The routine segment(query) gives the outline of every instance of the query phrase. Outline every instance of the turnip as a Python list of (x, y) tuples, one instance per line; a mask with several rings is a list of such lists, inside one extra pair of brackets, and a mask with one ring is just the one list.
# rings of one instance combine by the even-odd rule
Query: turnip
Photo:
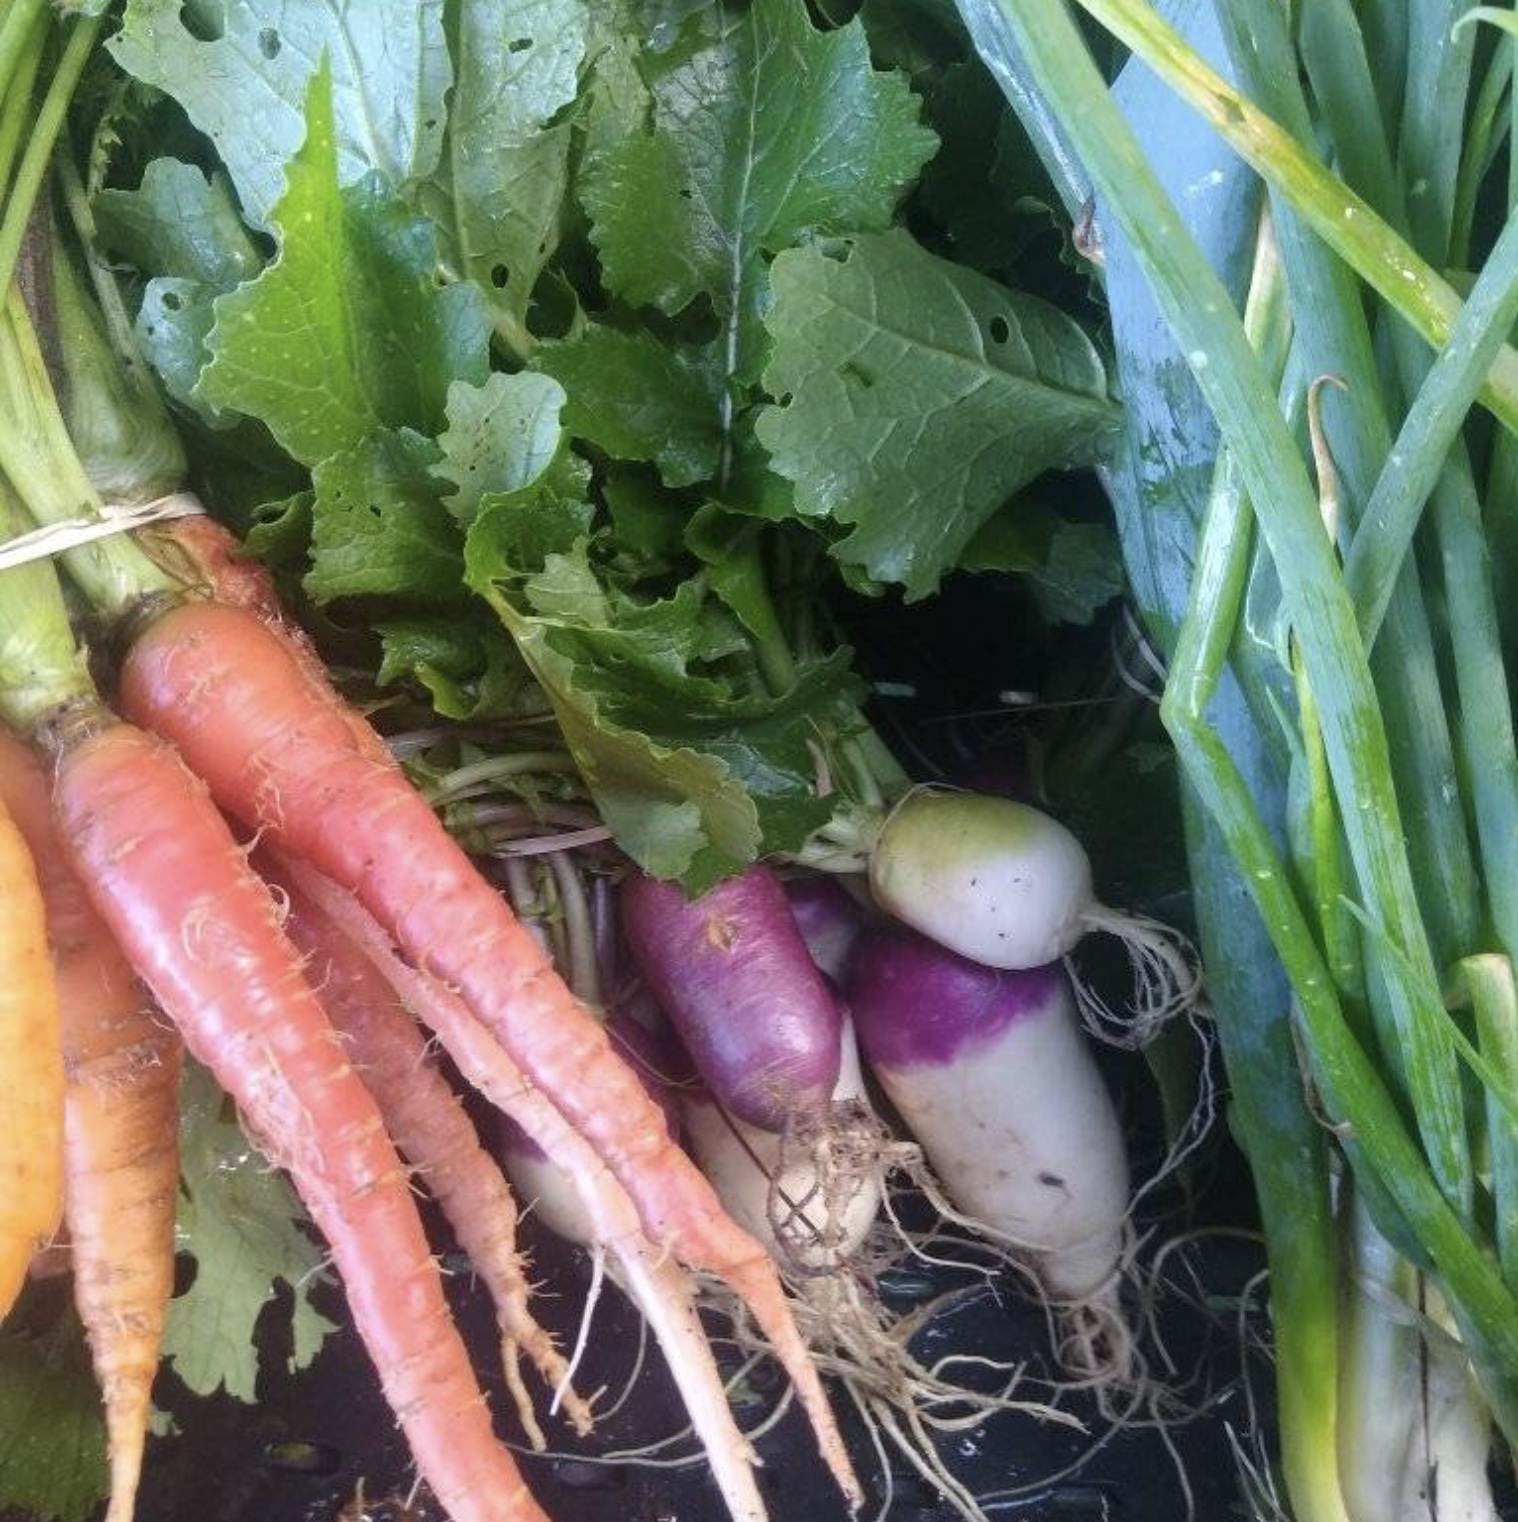
[(864, 922), (860, 905), (832, 874), (808, 873), (785, 880), (784, 889), (794, 919), (815, 964), (830, 980), (841, 984), (846, 977), (848, 964)]
[(822, 1123), (840, 1073), (842, 1017), (835, 996), (811, 958), (778, 879), (767, 869), (756, 865), (692, 902), (674, 885), (636, 874), (622, 888), (621, 911), (629, 946), (646, 985), (680, 1037), (699, 1074), (723, 1108), (742, 1121), (777, 1134)]
[(1197, 1003), (1201, 980), (1180, 936), (1154, 920), (1113, 911), (1096, 900), (1087, 853), (1070, 830), (1036, 808), (1014, 800), (922, 788), (908, 795), (884, 820), (870, 851), (869, 874), (873, 898), (892, 916), (962, 956), (994, 969), (1030, 970), (1066, 959), (1086, 933), (1101, 930), (1122, 940), (1135, 972), (1136, 994), (1129, 1017), (1119, 1018), (1077, 977), (1073, 984), (1081, 1014), (1097, 1033), (1125, 1044), (1142, 1044), (1163, 1021)]
[[(845, 1159), (839, 1163), (848, 1176), (847, 1191), (836, 1190), (820, 1175), (814, 1153), (787, 1147), (785, 1138), (724, 1113), (703, 1084), (681, 1092), (681, 1109), (691, 1149), (730, 1214), (766, 1245), (779, 1262), (814, 1271), (847, 1261), (864, 1244), (879, 1210), (882, 1186), (881, 1169)], [(834, 1105), (854, 1105), (862, 1116), (869, 1111), (853, 1028), (846, 1020), (842, 1025), (840, 1077), (832, 1095)]]
[(1107, 1357), (1125, 1357), (1117, 1294), (1129, 1197), (1129, 1171), (1117, 1115), (1083, 1036), (1069, 982), (1058, 962), (1029, 970), (999, 970), (969, 960), (921, 936), (894, 929), (867, 934), (856, 951), (849, 988), (851, 1007), (866, 1061), (919, 1143), (955, 1210), (1024, 1254), (1051, 1300), (1067, 1309), (1090, 1355), (1093, 1335), (1108, 1340)]

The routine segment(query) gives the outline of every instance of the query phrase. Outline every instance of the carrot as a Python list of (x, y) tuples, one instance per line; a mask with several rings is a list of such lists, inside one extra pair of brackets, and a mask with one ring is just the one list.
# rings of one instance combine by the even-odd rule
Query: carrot
[(648, 1237), (692, 1266), (714, 1272), (747, 1304), (796, 1386), (827, 1462), (851, 1503), (862, 1497), (814, 1364), (792, 1318), (775, 1266), (761, 1245), (727, 1217), (709, 1184), (670, 1137), (661, 1113), (599, 1025), (566, 987), (535, 940), (477, 871), (394, 764), (354, 737), (355, 716), (328, 686), (318, 686), (277, 637), (242, 610), (213, 603), (188, 603), (165, 612), (137, 637), (123, 667), (121, 693), (129, 714), (174, 743), (223, 806), (347, 888), (385, 926), (412, 962), (458, 992), (521, 1068), (594, 1148), (631, 1196)]
[(59, 830), (99, 912), (182, 1033), (191, 1052), (211, 1068), (270, 1157), (288, 1171), (331, 1247), (355, 1319), (422, 1472), (455, 1522), (546, 1522), (506, 1449), (498, 1441), (448, 1309), (406, 1177), (377, 1109), (303, 975), (298, 955), (280, 930), (270, 892), (251, 870), (203, 787), (165, 746), (102, 713), (63, 741), (53, 799)]
[[(203, 514), (165, 520), (136, 532), (135, 539), (160, 566), (187, 585), (198, 588), (218, 602), (247, 611), (281, 641), (314, 689), (335, 699), (324, 665), (307, 631), (285, 613), (272, 575), (263, 563), (248, 555), (235, 535), (218, 520)], [(388, 748), (370, 724), (346, 705), (340, 705), (362, 750), (379, 757), (388, 757)]]
[(44, 909), (31, 855), (18, 827), (0, 806), (0, 1118), (0, 1318), (7, 1314), (21, 1291), (34, 1251), (56, 1232), (61, 1220), (63, 1187), (63, 1071), (57, 991), (48, 957)]
[(25, 744), (0, 731), (0, 799), (10, 810), (37, 860), (60, 1003), (65, 1074), (65, 1218), (71, 1242), (75, 1300), (104, 1402), (110, 1460), (110, 1503), (105, 1522), (128, 1522), (134, 1511), (167, 1307), (173, 1288), (178, 1167), (177, 1131), (180, 1041), (155, 1013), (145, 992), (68, 866), (52, 827), (47, 778)]
[(404, 963), (375, 919), (346, 891), (306, 866), (292, 863), (289, 870), (304, 892), (346, 930), (392, 987), (431, 1027), (466, 1079), (539, 1144), (566, 1182), (587, 1232), (573, 1239), (602, 1245), (613, 1255), (617, 1277), (655, 1331), (733, 1522), (763, 1522), (766, 1512), (753, 1475), (756, 1455), (735, 1424), (721, 1377), (701, 1327), (690, 1275), (642, 1233), (632, 1201), (596, 1154), (543, 1093), (534, 1087), (464, 1002), (428, 975)]
[(482, 1146), (460, 1100), (436, 1066), (421, 1030), (387, 981), (337, 922), (297, 889), (269, 852), (255, 856), (255, 866), (289, 903), (283, 927), (297, 950), (306, 958), (307, 974), (336, 1030), (347, 1040), (350, 1057), (374, 1097), (397, 1148), (419, 1173), (493, 1297), (502, 1338), (507, 1383), (530, 1441), (539, 1450), (546, 1446), (519, 1370), (519, 1351), (525, 1351), (551, 1390), (565, 1387), (562, 1403), (573, 1425), (582, 1436), (592, 1429), (590, 1406), (568, 1387), (568, 1367), (547, 1332), (537, 1323), (529, 1307), (530, 1288), (516, 1244), (517, 1208), (503, 1172)]

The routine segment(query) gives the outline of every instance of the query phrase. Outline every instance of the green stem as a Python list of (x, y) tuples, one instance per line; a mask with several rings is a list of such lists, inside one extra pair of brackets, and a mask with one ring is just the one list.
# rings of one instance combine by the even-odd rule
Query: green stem
[(1448, 255), (1476, 34), (1474, 27), (1456, 25), (1469, 0), (1418, 0), (1408, 8), (1409, 26), (1408, 70), (1397, 157), (1406, 196), (1408, 223), (1416, 247), (1437, 268), (1443, 265)]
[[(1222, 1011), (1236, 1014), (1218, 1025), (1262, 1214), (1269, 1258), (1281, 1453), (1288, 1493), (1299, 1522), (1348, 1522), (1338, 1483), (1333, 1436), (1337, 1419), (1337, 1280), (1323, 1132), (1305, 1106), (1285, 1009), (1261, 1006), (1272, 990), (1251, 986), (1259, 957), (1240, 965), (1230, 954), (1241, 909), (1238, 887), (1225, 902), (1205, 888), (1223, 880), (1221, 860), (1232, 844), (1217, 812), (1205, 813), (1206, 793), (1193, 776), (1185, 793), (1188, 834), (1203, 946), (1230, 948), (1206, 964)], [(1228, 654), (1248, 575), (1252, 517), (1230, 454), (1220, 457), (1193, 571), (1192, 607), (1206, 613), (1185, 620), (1173, 659), (1170, 704), (1183, 703), (1196, 715), (1199, 741), (1214, 743), (1229, 770), (1235, 765), (1219, 738), (1202, 722)], [(1235, 848), (1228, 859), (1238, 873), (1244, 868)], [(1245, 877), (1249, 890), (1258, 899), (1257, 884)]]
[(1366, 644), (1374, 643), (1422, 511), (1436, 484), (1485, 373), (1518, 316), (1518, 216), (1510, 216), (1444, 348), (1424, 377), (1369, 499), (1344, 569)]
[[(1045, 97), (1060, 104), (1064, 124), (1115, 219), (1140, 256), (1160, 305), (1233, 451), (1276, 562), (1285, 574), (1284, 596), (1322, 712), (1325, 741), (1338, 793), (1357, 802), (1344, 816), (1361, 889), (1421, 976), (1432, 967), (1413, 899), (1382, 728), (1351, 605), (1332, 561), (1305, 470), (1220, 284), (1161, 190), (1067, 14), (1042, 0), (1000, 0)], [(1217, 672), (1198, 666), (1199, 643), (1207, 641), (1208, 607), (1195, 602), (1181, 635), (1162, 712), (1195, 785), (1228, 841), (1297, 991), (1324, 1093), (1334, 1111), (1353, 1126), (1356, 1141), (1490, 1344), (1518, 1356), (1518, 1306), (1463, 1227), (1472, 1209), (1473, 1182), (1459, 1101), (1460, 1078), (1441, 1010), (1422, 1009), (1422, 992), (1400, 979), (1413, 1043), (1408, 1068), (1418, 1119), (1436, 1164), (1434, 1177), (1404, 1128), (1396, 1104), (1346, 1026), (1330, 979), (1237, 767), (1203, 718)]]
[(1459, 712), (1486, 886), (1497, 934), (1509, 959), (1518, 959), (1518, 755), (1486, 544), (1479, 509), (1461, 442), (1434, 498), (1434, 523), (1445, 576), (1447, 611), (1459, 693)]
[(579, 873), (569, 852), (557, 851), (548, 854), (547, 860), (555, 882), (563, 915), (567, 956), (565, 968), (571, 989), (582, 1002), (598, 1008), (601, 1003), (599, 968), (595, 953), (594, 934), (589, 907)]
[(38, 69), (50, 28), (48, 18), (39, 15), (34, 19), (10, 81), (5, 87), (0, 108), (0, 201), (9, 187), (12, 172), (24, 133), (32, 121), (32, 95)]
[[(1473, 1005), (1479, 1047), (1486, 1059), (1506, 1075), (1510, 1085), (1518, 1086), (1518, 988), (1515, 983), (1512, 961), (1508, 957), (1486, 954), (1464, 959), (1456, 968)], [(1501, 1106), (1489, 1096), (1487, 1107), (1498, 1254), (1505, 1282), (1518, 1292), (1518, 1128), (1503, 1114)]]
[(101, 16), (79, 18), (71, 28), (65, 47), (53, 71), (15, 177), (0, 225), (0, 294), (9, 288), (13, 279), (24, 236), (70, 102), (102, 24)]
[(1480, 188), (1510, 132), (1510, 120), (1504, 108), (1512, 79), (1513, 64), (1512, 47), (1505, 41), (1499, 41), (1486, 70), (1471, 116), (1461, 160), (1454, 202), (1450, 265), (1461, 270), (1469, 265), (1476, 201)]
[[(0, 572), (0, 718), (20, 733), (29, 733), (58, 708), (95, 695), (85, 656), (76, 643), (53, 566), (43, 559)], [(0, 543), (14, 537), (26, 526), (25, 515), (8, 490), (0, 483)]]
[(434, 807), (459, 798), (467, 791), (482, 784), (492, 784), (525, 775), (551, 773), (577, 773), (575, 760), (566, 750), (521, 751), (489, 756), (457, 768), (424, 792)]
[[(164, 411), (160, 394), (149, 377), (137, 343), (133, 321), (122, 298), (120, 285), (99, 252), (97, 226), (78, 166), (70, 152), (62, 151), (55, 155), (54, 165), (57, 182), (87, 268), (111, 349), (138, 391), (150, 397), (160, 410)], [(60, 248), (56, 256), (61, 259), (66, 257)]]
[[(36, 524), (55, 524), (101, 517), (101, 501), (77, 457), (52, 392), (50, 379), (20, 294), (13, 286), (0, 317), (0, 466)], [(178, 585), (150, 560), (127, 535), (116, 535), (65, 551), (63, 557), (70, 574), (97, 609), (112, 619), (122, 616), (148, 594), (176, 592)]]
[(0, 26), (0, 94), (8, 95), (34, 28), (40, 18), (46, 25), (47, 0), (12, 0)]
[[(1327, 244), (1435, 349), (1445, 345), (1462, 305), (1456, 292), (1363, 200), (1327, 170), (1287, 132), (1218, 74), (1143, 0), (1079, 0), (1083, 8), (1137, 54), (1198, 111), (1243, 158), (1290, 202)], [(1509, 428), (1518, 428), (1518, 350), (1501, 348), (1480, 397)]]
[[(1371, 651), (1371, 665), (1406, 834), (1406, 849), (1417, 899), (1438, 966), (1471, 949), (1479, 930), (1479, 886), (1459, 792), (1452, 738), (1417, 568), (1408, 563), (1394, 587), (1385, 639)], [(1310, 377), (1334, 373), (1345, 383), (1322, 421), (1348, 488), (1345, 506), (1348, 524), (1357, 522), (1392, 449), (1392, 430), (1361, 292), (1351, 273), (1330, 254), (1284, 197), (1272, 197), (1295, 321), (1299, 359)], [(1241, 0), (1222, 0), (1216, 10), (1240, 77), (1297, 138), (1311, 141), (1313, 128), (1282, 14)], [(1337, 147), (1348, 140), (1366, 189), (1395, 223), (1403, 218), (1400, 190), (1390, 165), (1363, 50), (1346, 45), (1333, 51), (1334, 73), (1314, 78)], [(1393, 1055), (1402, 1045), (1393, 990), (1373, 980), (1371, 1007)]]

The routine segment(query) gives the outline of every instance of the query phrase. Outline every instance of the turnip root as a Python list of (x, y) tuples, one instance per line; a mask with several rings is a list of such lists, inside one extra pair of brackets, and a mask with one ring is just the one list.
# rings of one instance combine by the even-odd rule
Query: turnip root
[(1200, 996), (1200, 976), (1181, 937), (1156, 921), (1115, 912), (1095, 899), (1089, 858), (1075, 835), (1042, 811), (1013, 800), (922, 788), (908, 795), (886, 818), (870, 851), (869, 871), (872, 894), (882, 909), (943, 946), (989, 968), (1027, 971), (1066, 959), (1087, 932), (1112, 933), (1123, 942), (1133, 967), (1137, 991), (1130, 1014), (1120, 1017), (1077, 977), (1073, 986), (1080, 1012), (1096, 1033), (1125, 1045), (1142, 1045), (1164, 1021), (1195, 1005)]
[[(769, 1248), (777, 1261), (813, 1272), (846, 1263), (863, 1245), (880, 1209), (883, 1171), (870, 1159), (838, 1161), (848, 1186), (841, 1194), (819, 1171), (817, 1154), (788, 1149), (784, 1138), (724, 1113), (704, 1087), (696, 1086), (682, 1094), (682, 1112), (691, 1149), (730, 1214)], [(868, 1104), (853, 1030), (846, 1020), (843, 1026), (840, 1076), (832, 1097), (835, 1105), (854, 1105), (867, 1114)]]
[[(1082, 1034), (1069, 982), (1058, 964), (1025, 971), (998, 970), (970, 961), (923, 937), (893, 930), (868, 934), (856, 953), (850, 985), (851, 1005), (866, 1061), (919, 1143), (950, 1201), (962, 1215), (1027, 1256), (1048, 1296), (1093, 1336), (1113, 1341), (1109, 1357), (1127, 1340), (1116, 1298), (1129, 1198), (1129, 1174), (1118, 1117)], [(1094, 1349), (1079, 1361), (1092, 1364)]]

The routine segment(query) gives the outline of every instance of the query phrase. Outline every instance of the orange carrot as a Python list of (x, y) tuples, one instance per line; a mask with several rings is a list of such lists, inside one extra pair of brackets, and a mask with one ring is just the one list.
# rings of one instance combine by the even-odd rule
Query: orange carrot
[[(283, 643), (310, 684), (322, 694), (332, 694), (326, 669), (308, 633), (284, 611), (273, 577), (265, 565), (248, 554), (236, 536), (215, 518), (202, 514), (166, 520), (138, 531), (135, 538), (164, 569), (222, 604), (246, 610)], [(390, 753), (381, 738), (362, 717), (343, 705), (342, 712), (350, 720), (354, 738), (365, 751), (383, 758)]]
[(63, 743), (54, 792), (55, 819), (94, 904), (197, 1056), (235, 1099), (253, 1136), (292, 1179), (330, 1245), (353, 1313), (422, 1474), (455, 1522), (546, 1522), (505, 1447), (499, 1443), (448, 1309), (406, 1176), (373, 1099), (350, 1063), (282, 931), (270, 892), (251, 870), (203, 787), (166, 747), (101, 712)]
[(516, 1245), (517, 1208), (503, 1172), (482, 1146), (460, 1100), (436, 1066), (425, 1037), (388, 982), (338, 924), (299, 891), (268, 853), (255, 856), (255, 867), (289, 902), (283, 928), (306, 961), (307, 974), (334, 1026), (347, 1040), (350, 1057), (379, 1106), (389, 1133), (436, 1200), (494, 1300), (502, 1338), (506, 1378), (523, 1425), (535, 1449), (546, 1446), (519, 1370), (519, 1351), (524, 1350), (552, 1391), (565, 1386), (561, 1404), (578, 1432), (586, 1435), (593, 1425), (588, 1404), (567, 1387), (568, 1367), (548, 1333), (536, 1322), (529, 1305), (530, 1287)]
[(173, 1287), (178, 1169), (177, 1127), (180, 1042), (155, 1011), (129, 965), (68, 867), (52, 826), (47, 778), (29, 748), (0, 731), (0, 799), (15, 818), (37, 860), (60, 1003), (65, 1074), (65, 1217), (71, 1242), (75, 1300), (88, 1340), (105, 1407), (112, 1493), (105, 1522), (126, 1522), (133, 1514), (168, 1303)]
[(57, 993), (48, 956), (44, 908), (30, 851), (8, 812), (0, 805), (0, 1312), (7, 1314), (21, 1290), (34, 1251), (56, 1232), (61, 1219), (63, 1186), (63, 1105), (64, 1081)]
[(343, 889), (302, 864), (290, 863), (289, 871), (304, 893), (340, 924), (404, 1001), (429, 1023), (467, 1081), (540, 1144), (549, 1166), (557, 1169), (568, 1198), (556, 1202), (574, 1220), (570, 1240), (603, 1247), (614, 1257), (615, 1275), (654, 1330), (733, 1522), (764, 1522), (765, 1508), (752, 1471), (758, 1459), (734, 1421), (724, 1385), (700, 1323), (691, 1275), (642, 1233), (631, 1199), (592, 1149), (540, 1090), (531, 1084), (492, 1035), (457, 996), (401, 959), (374, 918)]
[(635, 1202), (646, 1234), (690, 1265), (716, 1273), (746, 1302), (796, 1385), (825, 1457), (846, 1495), (857, 1504), (861, 1494), (814, 1364), (791, 1316), (774, 1263), (762, 1246), (727, 1217), (708, 1182), (670, 1137), (661, 1112), (596, 1021), (565, 986), (538, 944), (460, 850), (398, 768), (354, 737), (355, 716), (329, 687), (319, 689), (281, 641), (244, 611), (215, 603), (190, 603), (162, 614), (138, 637), (123, 667), (121, 693), (129, 714), (174, 743), (224, 807), (348, 889), (384, 925), (413, 963), (457, 991), (524, 1072), (592, 1145)]

